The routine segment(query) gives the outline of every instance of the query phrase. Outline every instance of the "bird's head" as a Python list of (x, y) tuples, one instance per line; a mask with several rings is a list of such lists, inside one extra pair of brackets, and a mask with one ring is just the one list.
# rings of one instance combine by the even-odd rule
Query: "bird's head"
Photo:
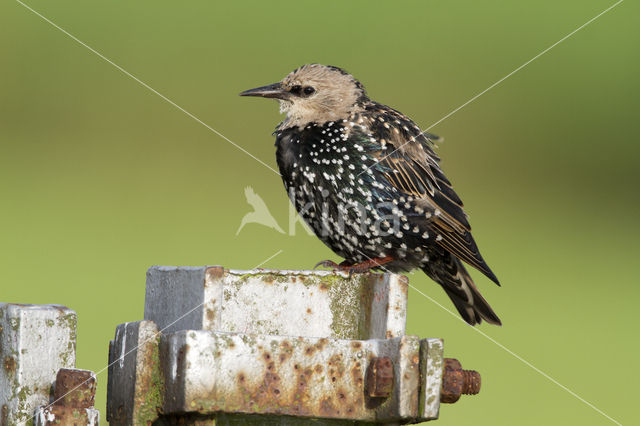
[(282, 81), (273, 84), (244, 91), (239, 96), (254, 96), (279, 99), (280, 105), (280, 110), (288, 116), (283, 124), (287, 127), (299, 126), (300, 127), (312, 122), (320, 124), (346, 118), (352, 113), (358, 110), (362, 101), (366, 99), (366, 93), (363, 85), (347, 72), (337, 67), (318, 64), (306, 64), (288, 74)]

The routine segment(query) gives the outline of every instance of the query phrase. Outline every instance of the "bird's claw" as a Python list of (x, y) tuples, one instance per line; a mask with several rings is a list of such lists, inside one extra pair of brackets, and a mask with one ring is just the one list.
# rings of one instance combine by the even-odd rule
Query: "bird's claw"
[(353, 264), (345, 260), (339, 264), (338, 264), (331, 260), (325, 260), (317, 263), (314, 267), (315, 270), (319, 267), (329, 268), (333, 270), (333, 272), (347, 272), (350, 278), (354, 273), (364, 273), (368, 272), (372, 267), (364, 264)]
[(340, 265), (336, 264), (334, 261), (328, 260), (324, 260), (319, 262), (315, 265), (313, 269), (315, 270), (319, 267), (330, 268), (336, 270), (336, 269), (340, 269)]
[(320, 266), (333, 269), (334, 272), (347, 272), (350, 276), (354, 273), (367, 273), (373, 269), (378, 268), (394, 260), (391, 256), (387, 256), (382, 258), (369, 259), (359, 263), (354, 264), (346, 260), (339, 264), (337, 264), (330, 260), (324, 260), (315, 265), (314, 270)]

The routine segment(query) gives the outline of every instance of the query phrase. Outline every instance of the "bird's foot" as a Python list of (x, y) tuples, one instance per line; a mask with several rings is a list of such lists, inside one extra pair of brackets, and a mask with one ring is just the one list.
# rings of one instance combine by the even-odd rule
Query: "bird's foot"
[(319, 262), (315, 265), (313, 269), (317, 269), (319, 267), (329, 268), (334, 270), (334, 271), (338, 270), (342, 270), (349, 265), (346, 260), (344, 261), (339, 264), (338, 264), (331, 260), (324, 260)]
[(394, 258), (390, 256), (386, 256), (387, 257), (369, 259), (359, 263), (353, 264), (347, 261), (344, 261), (338, 264), (330, 260), (324, 260), (315, 265), (314, 270), (320, 266), (333, 269), (335, 271), (348, 272), (350, 275), (354, 273), (364, 273), (388, 263), (394, 260)]

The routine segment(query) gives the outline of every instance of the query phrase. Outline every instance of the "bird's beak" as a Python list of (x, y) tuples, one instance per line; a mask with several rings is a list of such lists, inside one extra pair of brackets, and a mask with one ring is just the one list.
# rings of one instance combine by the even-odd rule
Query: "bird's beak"
[(285, 100), (289, 98), (289, 92), (284, 89), (281, 83), (278, 83), (247, 90), (240, 93), (239, 96), (254, 96), (268, 98), (273, 98)]

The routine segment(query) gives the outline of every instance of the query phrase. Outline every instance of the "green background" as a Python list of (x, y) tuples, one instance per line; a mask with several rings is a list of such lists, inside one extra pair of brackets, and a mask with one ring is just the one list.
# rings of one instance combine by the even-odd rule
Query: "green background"
[[(149, 265), (220, 265), (249, 269), (283, 249), (265, 268), (306, 268), (334, 254), (298, 225), (294, 237), (251, 223), (236, 236), (241, 217), (249, 211), (243, 188), (252, 185), (284, 229), (288, 228), (288, 200), (278, 176), (19, 4), (10, 0), (0, 3), (0, 301), (65, 304), (79, 313), (77, 367), (100, 371), (97, 407), (105, 410), (107, 347), (117, 324), (142, 319), (145, 273)], [(504, 327), (484, 325), (479, 329), (621, 423), (637, 422), (638, 334), (639, 176), (639, 7), (627, 0), (431, 130), (447, 139), (440, 148), (443, 167), (464, 200), (481, 250), (503, 284), (502, 289), (475, 273), (479, 287), (503, 320)], [(280, 119), (275, 102), (237, 97), (241, 90), (273, 82), (303, 63), (317, 62), (343, 66), (363, 82), (372, 98), (403, 111), (424, 129), (614, 3), (605, 0), (569, 1), (272, 2), (37, 1), (27, 4), (274, 168), (273, 129)], [(612, 424), (606, 418), (414, 290), (409, 295), (408, 334), (444, 338), (446, 354), (483, 373), (482, 394), (442, 407), (439, 425)], [(423, 274), (410, 274), (411, 283), (448, 309), (453, 309), (445, 294)]]

